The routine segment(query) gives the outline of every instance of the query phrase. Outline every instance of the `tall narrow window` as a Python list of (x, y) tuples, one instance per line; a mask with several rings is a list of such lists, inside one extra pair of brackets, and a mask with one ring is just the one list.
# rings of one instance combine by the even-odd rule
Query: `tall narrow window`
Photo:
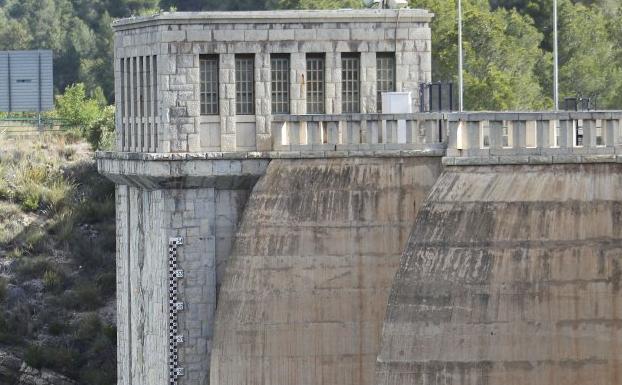
[(200, 55), (200, 91), (201, 115), (215, 115), (219, 114), (219, 83), (218, 79), (219, 71), (219, 60), (218, 55)]
[(360, 55), (357, 53), (344, 53), (341, 58), (342, 70), (342, 113), (356, 113), (360, 112)]
[(290, 59), (289, 54), (273, 54), (271, 57), (271, 94), (272, 114), (289, 114), (289, 108), (290, 102), (289, 98), (290, 76)]
[(254, 55), (235, 55), (235, 69), (236, 91), (236, 114), (241, 115), (252, 115), (255, 113), (254, 86)]
[(325, 110), (325, 58), (323, 54), (308, 54), (306, 58), (306, 71), (307, 75), (306, 96), (307, 114), (324, 114)]
[(395, 92), (395, 53), (378, 53), (376, 57), (377, 71), (377, 112), (382, 112), (382, 92)]

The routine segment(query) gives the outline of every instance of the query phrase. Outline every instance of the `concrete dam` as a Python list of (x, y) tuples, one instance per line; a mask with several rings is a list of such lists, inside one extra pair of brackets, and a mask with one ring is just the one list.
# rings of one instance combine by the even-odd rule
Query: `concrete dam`
[[(420, 83), (431, 82), (430, 13), (423, 10), (302, 11), (213, 13), (165, 13), (115, 22), (116, 151), (98, 153), (98, 169), (117, 184), (117, 267), (118, 377), (119, 385), (198, 384), (229, 385), (456, 384), (481, 385), (619, 384), (620, 352), (621, 203), (622, 111), (574, 112), (467, 113), (413, 112), (429, 107), (418, 91)], [(393, 94), (407, 112), (396, 112), (384, 94)]]

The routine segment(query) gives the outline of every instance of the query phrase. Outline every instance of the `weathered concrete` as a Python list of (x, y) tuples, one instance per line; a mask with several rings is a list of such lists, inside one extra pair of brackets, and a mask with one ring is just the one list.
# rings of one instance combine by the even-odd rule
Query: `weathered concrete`
[(417, 209), (440, 173), (440, 159), (436, 157), (405, 158), (396, 157), (292, 160), (273, 160), (264, 176), (255, 187), (246, 207), (219, 297), (211, 369), (211, 383), (220, 385), (267, 384), (316, 385), (372, 384), (382, 322), (390, 286)]
[(449, 167), (441, 176), (419, 214), (391, 291), (377, 366), (377, 383), (383, 385), (442, 384), (533, 385), (572, 384), (614, 385), (622, 383), (622, 314), (620, 285), (622, 258), (622, 166), (618, 164), (587, 164), (579, 165)]

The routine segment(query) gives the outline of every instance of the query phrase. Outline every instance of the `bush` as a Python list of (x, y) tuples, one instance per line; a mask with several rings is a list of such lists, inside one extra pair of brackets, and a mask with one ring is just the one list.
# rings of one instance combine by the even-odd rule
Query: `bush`
[(41, 369), (43, 367), (45, 359), (45, 353), (43, 348), (39, 345), (31, 344), (27, 349), (24, 358), (24, 360), (29, 366), (37, 369)]
[(66, 328), (65, 324), (59, 321), (52, 321), (49, 325), (48, 327), (48, 331), (51, 335), (58, 336), (64, 333), (66, 329)]
[(87, 127), (86, 138), (93, 149), (108, 150), (113, 150), (115, 145), (115, 110), (114, 106), (107, 106), (101, 111), (101, 115)]
[(83, 137), (88, 127), (100, 117), (100, 107), (96, 100), (87, 98), (86, 93), (85, 85), (81, 83), (68, 86), (65, 90), (64, 94), (56, 97), (56, 113), (59, 118), (63, 120), (66, 125), (75, 128), (81, 132)]
[(6, 298), (7, 291), (8, 285), (7, 279), (3, 277), (0, 277), (0, 302), (3, 302)]
[(62, 300), (62, 305), (66, 308), (74, 310), (87, 311), (97, 310), (103, 303), (102, 295), (98, 287), (95, 283), (89, 281), (78, 283), (73, 290), (66, 291), (63, 295)]
[(56, 102), (56, 112), (58, 117), (64, 120), (66, 124), (88, 141), (91, 146), (94, 150), (101, 149), (113, 149), (115, 142), (115, 110), (113, 106), (107, 106), (102, 109), (102, 102), (92, 98), (87, 98), (86, 91), (84, 84), (79, 83), (67, 87), (64, 94), (57, 97)]
[(64, 286), (65, 278), (63, 274), (57, 271), (51, 270), (46, 270), (43, 276), (43, 283), (46, 290), (53, 293), (58, 293), (62, 290)]
[(46, 271), (54, 270), (56, 268), (53, 264), (43, 257), (38, 257), (34, 258), (20, 258), (16, 271), (20, 278), (24, 280), (39, 278), (42, 278)]

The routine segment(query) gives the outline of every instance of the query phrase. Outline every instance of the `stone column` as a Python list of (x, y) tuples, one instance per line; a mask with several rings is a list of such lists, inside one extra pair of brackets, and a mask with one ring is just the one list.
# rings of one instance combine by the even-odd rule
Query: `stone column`
[(272, 148), (271, 127), (271, 92), (270, 53), (257, 53), (255, 57), (255, 96), (256, 134), (256, 147), (257, 151), (270, 151)]
[(342, 110), (341, 105), (341, 54), (337, 52), (326, 52), (325, 62), (326, 66), (325, 73), (325, 110), (326, 114), (340, 114)]
[(290, 59), (290, 98), (291, 114), (294, 115), (302, 114), (306, 113), (306, 89), (305, 85), (306, 79), (306, 54), (298, 52), (296, 53), (292, 53)]
[[(231, 249), (238, 222), (253, 185), (266, 168), (269, 161), (258, 159), (248, 160), (132, 161), (110, 155), (104, 159), (98, 159), (99, 170), (116, 183), (117, 273), (118, 385), (168, 385), (170, 378), (169, 368), (171, 349), (176, 347), (178, 366), (184, 370), (176, 382), (180, 385), (208, 384), (209, 378), (217, 287), (223, 276), (225, 265)], [(183, 245), (177, 247), (176, 267), (184, 272), (177, 279), (176, 287), (171, 286), (169, 239), (178, 237), (183, 238)], [(177, 345), (171, 345), (170, 294), (177, 289), (177, 302), (182, 304), (177, 313)], [(186, 177), (182, 183), (178, 177), (182, 169)]]
[(234, 54), (220, 54), (219, 76), (220, 82), (219, 97), (221, 124), (221, 151), (235, 151), (236, 147), (236, 115), (235, 92), (235, 58)]
[(376, 52), (362, 52), (361, 55), (361, 69), (360, 67), (361, 81), (360, 87), (361, 95), (361, 113), (373, 113), (377, 112), (377, 93)]

